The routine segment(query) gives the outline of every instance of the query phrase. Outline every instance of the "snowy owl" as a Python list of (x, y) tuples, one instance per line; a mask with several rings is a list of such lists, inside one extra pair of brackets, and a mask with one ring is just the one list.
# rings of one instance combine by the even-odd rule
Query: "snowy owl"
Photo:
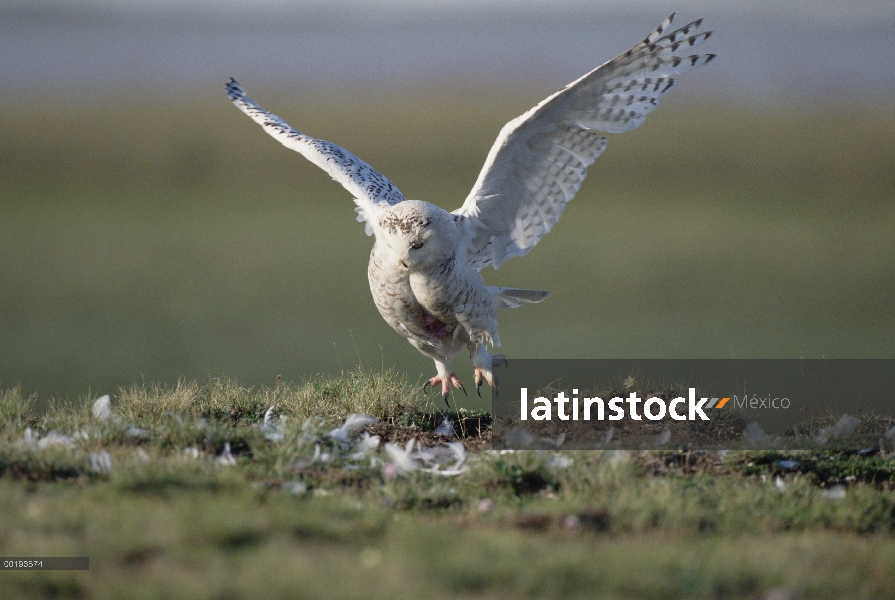
[(490, 263), (496, 270), (505, 259), (527, 254), (554, 225), (583, 182), (587, 169), (605, 149), (607, 139), (597, 132), (621, 133), (638, 127), (675, 83), (674, 76), (712, 61), (714, 54), (693, 55), (690, 50), (710, 37), (711, 32), (698, 33), (702, 18), (667, 34), (674, 13), (640, 43), (565, 87), (502, 128), (470, 193), (461, 207), (451, 213), (425, 201), (406, 200), (396, 186), (362, 160), (332, 143), (307, 136), (253, 102), (232, 78), (225, 88), (234, 104), (285, 146), (305, 156), (353, 194), (359, 221), (365, 223), (366, 234), (375, 236), (368, 269), (369, 284), (376, 305), (384, 320), (423, 354), (433, 359), (438, 373), (423, 386), (439, 386), (446, 403), (452, 386), (465, 391), (450, 362), (464, 348), (471, 356), (477, 392), (485, 380), (497, 393), (498, 380), (493, 369), (507, 362), (503, 355), (489, 353), (488, 346), (500, 347), (496, 320), (498, 308), (512, 308), (542, 301), (550, 292), (486, 286), (479, 271)]

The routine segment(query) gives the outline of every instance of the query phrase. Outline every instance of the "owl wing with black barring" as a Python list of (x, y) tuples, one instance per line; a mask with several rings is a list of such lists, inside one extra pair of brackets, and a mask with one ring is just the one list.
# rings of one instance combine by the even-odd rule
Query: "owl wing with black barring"
[(714, 58), (713, 54), (690, 54), (691, 50), (711, 36), (711, 32), (698, 33), (702, 18), (667, 34), (674, 18), (674, 13), (646, 38), (626, 52), (591, 71), (503, 127), (472, 190), (462, 206), (453, 213), (467, 218), (468, 263), (479, 270), (490, 263), (496, 269), (506, 259), (527, 254), (558, 221), (567, 204), (579, 190), (588, 168), (606, 148), (607, 139), (600, 133), (621, 133), (638, 127), (658, 104), (659, 99), (675, 85), (675, 76), (708, 63)]

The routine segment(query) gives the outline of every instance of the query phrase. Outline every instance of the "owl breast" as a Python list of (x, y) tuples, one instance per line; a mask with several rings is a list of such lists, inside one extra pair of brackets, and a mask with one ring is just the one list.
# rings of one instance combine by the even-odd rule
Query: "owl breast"
[(447, 317), (448, 313), (434, 314), (426, 310), (414, 293), (407, 270), (399, 265), (387, 265), (388, 257), (376, 251), (378, 246), (374, 245), (368, 267), (368, 278), (374, 302), (380, 314), (389, 326), (405, 337), (434, 346), (441, 346), (441, 340), (452, 335), (458, 323), (456, 319)]
[(457, 324), (467, 333), (470, 340), (476, 343), (489, 342), (496, 333), (497, 303), (487, 289), (481, 276), (466, 264), (461, 264), (452, 256), (431, 269), (410, 272), (409, 283), (414, 297), (426, 312), (449, 326)]

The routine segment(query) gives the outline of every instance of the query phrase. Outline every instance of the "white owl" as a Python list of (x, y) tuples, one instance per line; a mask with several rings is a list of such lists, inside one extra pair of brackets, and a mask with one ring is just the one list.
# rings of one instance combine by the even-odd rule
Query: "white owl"
[(503, 127), (470, 194), (459, 209), (449, 212), (424, 201), (406, 200), (395, 186), (362, 160), (333, 144), (304, 135), (253, 102), (233, 79), (225, 86), (234, 104), (287, 147), (297, 151), (328, 173), (354, 195), (358, 219), (375, 238), (367, 273), (375, 304), (386, 322), (421, 352), (435, 361), (437, 372), (423, 387), (440, 385), (446, 403), (452, 385), (463, 390), (450, 362), (465, 347), (472, 360), (477, 391), (485, 380), (497, 392), (498, 381), (492, 370), (507, 361), (503, 355), (489, 353), (487, 345), (500, 346), (496, 319), (498, 310), (542, 301), (550, 292), (486, 286), (479, 271), (490, 263), (496, 270), (505, 259), (526, 254), (556, 224), (566, 205), (578, 191), (588, 168), (606, 147), (606, 138), (597, 132), (620, 133), (637, 128), (676, 82), (672, 76), (709, 63), (715, 54), (691, 55), (689, 50), (709, 38), (712, 32), (698, 33), (702, 18), (666, 35), (674, 13), (652, 33), (628, 51), (588, 73)]

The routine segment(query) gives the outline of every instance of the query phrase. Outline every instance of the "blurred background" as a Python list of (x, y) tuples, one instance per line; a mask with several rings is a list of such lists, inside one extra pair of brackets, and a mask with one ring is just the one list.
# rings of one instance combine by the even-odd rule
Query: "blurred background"
[[(0, 384), (59, 398), (113, 392), (121, 384), (228, 376), (248, 385), (273, 385), (278, 374), (293, 382), (318, 372), (337, 373), (357, 366), (396, 368), (414, 380), (433, 375), (433, 365), (380, 320), (367, 288), (366, 267), (371, 242), (355, 219), (350, 195), (296, 153), (286, 150), (228, 103), (222, 85), (233, 75), (258, 103), (307, 133), (345, 146), (390, 178), (410, 198), (426, 199), (451, 210), (461, 205), (502, 125), (585, 72), (632, 46), (676, 9), (680, 25), (701, 16), (715, 35), (701, 50), (720, 54), (712, 65), (686, 75), (640, 129), (611, 139), (558, 226), (529, 255), (482, 272), (489, 284), (553, 290), (546, 302), (500, 314), (502, 349), (511, 358), (694, 357), (895, 357), (895, 6), (889, 1), (772, 2), (636, 1), (312, 1), (62, 1), (4, 0), (0, 2), (0, 325)], [(456, 365), (462, 381), (471, 384), (471, 367), (466, 359)]]

